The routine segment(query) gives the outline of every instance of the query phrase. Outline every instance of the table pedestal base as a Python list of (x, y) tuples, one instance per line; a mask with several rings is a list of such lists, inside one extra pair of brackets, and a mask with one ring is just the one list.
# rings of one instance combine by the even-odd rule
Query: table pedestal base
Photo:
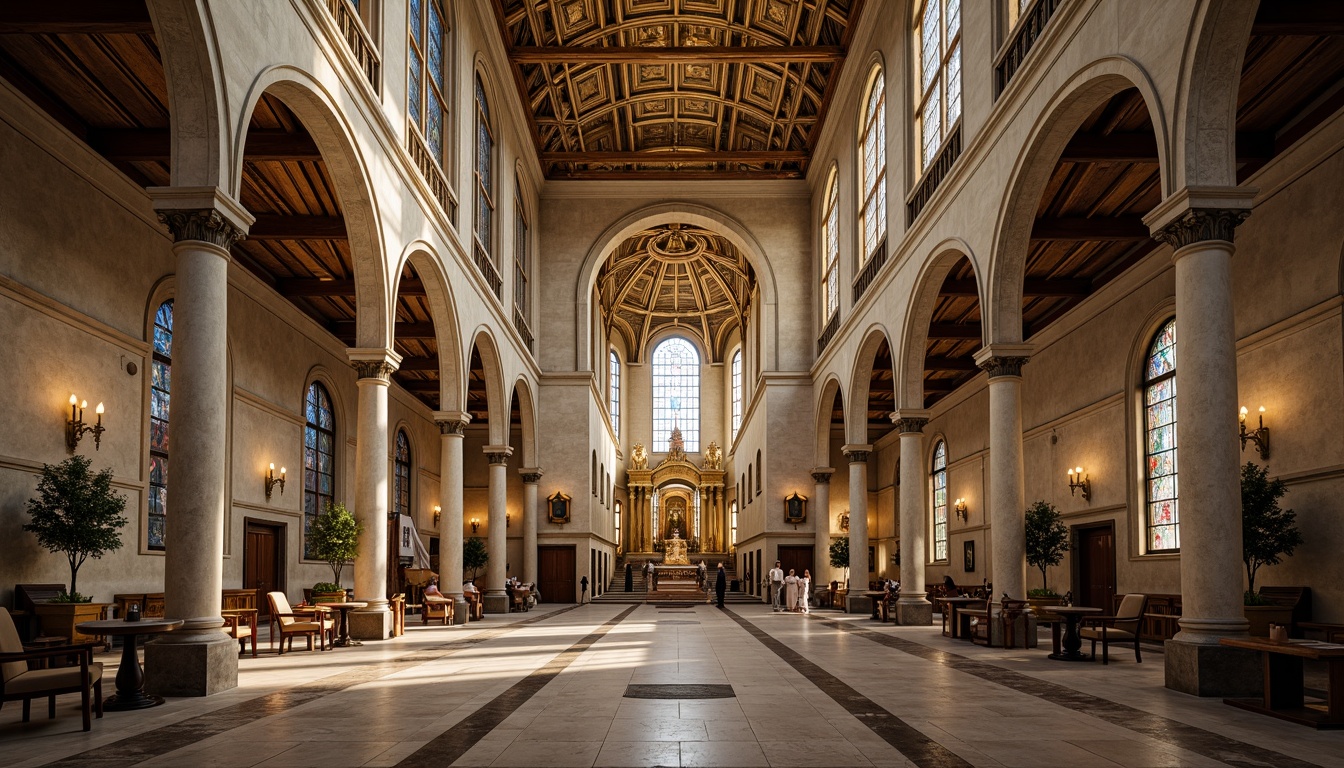
[(154, 695), (147, 695), (140, 691), (129, 692), (129, 694), (120, 692), (104, 699), (103, 707), (105, 711), (126, 711), (144, 709), (161, 705), (166, 702), (162, 697)]

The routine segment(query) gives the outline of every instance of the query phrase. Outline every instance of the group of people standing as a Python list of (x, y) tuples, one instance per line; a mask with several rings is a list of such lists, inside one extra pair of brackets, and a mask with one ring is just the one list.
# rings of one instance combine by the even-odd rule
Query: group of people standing
[(793, 568), (789, 570), (786, 576), (782, 569), (780, 561), (776, 561), (768, 576), (771, 590), (773, 610), (777, 612), (784, 611), (788, 612), (809, 613), (809, 604), (811, 592), (811, 578), (810, 569), (804, 569), (803, 576), (798, 576)]

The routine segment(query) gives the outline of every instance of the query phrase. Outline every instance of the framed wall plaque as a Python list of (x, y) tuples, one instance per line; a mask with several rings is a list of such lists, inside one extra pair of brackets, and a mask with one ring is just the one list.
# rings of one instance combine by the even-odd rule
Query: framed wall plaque
[(806, 522), (807, 516), (807, 497), (803, 496), (795, 492), (785, 499), (785, 523), (797, 525)]
[(963, 555), (964, 557), (963, 570), (968, 573), (975, 571), (975, 544), (974, 540), (969, 540), (964, 542), (963, 547)]
[(548, 498), (548, 522), (558, 524), (566, 524), (570, 522), (570, 505), (571, 497), (559, 491)]

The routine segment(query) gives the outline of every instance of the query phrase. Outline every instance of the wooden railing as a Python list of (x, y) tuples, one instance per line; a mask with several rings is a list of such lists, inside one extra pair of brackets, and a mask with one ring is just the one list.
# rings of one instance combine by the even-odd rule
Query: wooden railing
[(853, 302), (857, 303), (886, 262), (887, 258), (887, 243), (884, 237), (857, 276), (853, 284)]
[(535, 355), (534, 342), (534, 337), (531, 329), (523, 315), (516, 307), (514, 313), (514, 325), (528, 350)]
[(485, 278), (495, 296), (502, 301), (502, 279), (493, 262), (480, 243), (476, 242), (474, 246), (474, 260), (478, 269)]
[(907, 200), (907, 225), (913, 224), (946, 175), (951, 169), (962, 150), (962, 124), (958, 122), (942, 149), (926, 170), (915, 189)]
[(817, 354), (820, 356), (833, 338), (838, 330), (839, 322), (839, 313), (838, 311), (833, 314), (826, 324), (820, 336), (817, 341)]
[(1056, 10), (1063, 4), (1064, 0), (1038, 0), (1021, 16), (1011, 36), (999, 53), (995, 60), (994, 94), (995, 100), (1003, 92), (1042, 33)]
[(457, 202), (452, 189), (448, 182), (445, 174), (428, 149), (415, 127), (408, 128), (407, 143), (408, 152), (424, 178), (438, 203), (453, 225), (456, 226)]
[(354, 7), (346, 0), (326, 0), (328, 9), (345, 39), (350, 49), (375, 92), (380, 92), (380, 58), (377, 50), (364, 28), (364, 24)]

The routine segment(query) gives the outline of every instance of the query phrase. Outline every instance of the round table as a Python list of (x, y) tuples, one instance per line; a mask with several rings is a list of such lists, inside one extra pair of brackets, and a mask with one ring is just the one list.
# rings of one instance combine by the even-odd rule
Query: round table
[(116, 678), (116, 693), (106, 698), (103, 705), (105, 709), (112, 711), (135, 710), (157, 706), (164, 703), (163, 697), (145, 694), (142, 689), (144, 676), (139, 660), (137, 644), (137, 636), (171, 631), (183, 626), (183, 620), (143, 619), (139, 621), (111, 620), (99, 620), (80, 623), (75, 628), (80, 632), (90, 635), (123, 636), (123, 651)]
[(1049, 654), (1048, 658), (1060, 661), (1093, 661), (1092, 657), (1080, 652), (1082, 641), (1078, 631), (1079, 620), (1085, 615), (1102, 613), (1102, 609), (1093, 607), (1075, 606), (1061, 606), (1050, 609), (1055, 613), (1065, 618), (1066, 626), (1062, 642), (1062, 650)]
[(337, 628), (337, 638), (332, 647), (346, 647), (363, 645), (360, 641), (353, 639), (349, 636), (349, 625), (348, 612), (353, 609), (367, 607), (368, 603), (359, 601), (316, 604), (319, 608), (335, 610), (339, 613)]

